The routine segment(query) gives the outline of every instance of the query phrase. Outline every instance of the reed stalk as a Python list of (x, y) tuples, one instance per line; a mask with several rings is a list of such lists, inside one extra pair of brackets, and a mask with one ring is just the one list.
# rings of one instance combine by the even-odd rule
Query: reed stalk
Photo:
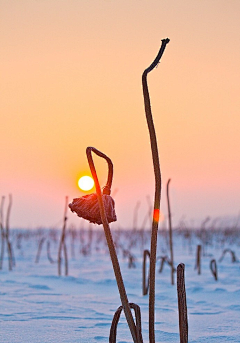
[(150, 258), (150, 254), (149, 250), (145, 249), (143, 255), (143, 259), (142, 276), (142, 289), (143, 295), (147, 295), (149, 286), (149, 274), (147, 274), (147, 257)]
[(217, 281), (218, 280), (217, 265), (215, 258), (214, 260), (213, 258), (210, 262), (210, 269), (213, 275), (215, 280)]
[(61, 266), (62, 256), (61, 258), (62, 251), (63, 249), (65, 264), (65, 276), (69, 275), (68, 274), (68, 262), (67, 249), (65, 240), (66, 232), (66, 224), (68, 217), (67, 219), (68, 202), (68, 198), (66, 195), (65, 202), (65, 207), (64, 211), (63, 224), (60, 242), (59, 244), (58, 255), (58, 274), (60, 277), (61, 273)]
[(169, 237), (170, 251), (171, 269), (171, 284), (174, 285), (174, 265), (173, 248), (172, 230), (171, 209), (170, 208), (169, 190), (169, 186), (171, 179), (169, 179), (167, 183), (167, 196), (168, 214), (169, 232)]
[(51, 256), (50, 249), (50, 242), (48, 239), (47, 244), (47, 256), (50, 263), (53, 264), (54, 262), (54, 261)]
[(226, 253), (229, 252), (231, 255), (231, 259), (232, 263), (238, 262), (237, 261), (237, 259), (235, 254), (234, 251), (233, 251), (230, 249), (225, 249), (222, 254), (222, 255), (219, 260), (219, 262), (223, 262), (222, 261)]
[(9, 200), (6, 217), (6, 225), (5, 236), (7, 245), (8, 257), (8, 263), (9, 269), (11, 272), (13, 265), (13, 260), (12, 247), (9, 238), (9, 233), (10, 227), (9, 223), (10, 219), (10, 214), (12, 206), (12, 196), (13, 195), (9, 194)]
[(146, 118), (149, 131), (152, 154), (153, 165), (154, 169), (155, 181), (155, 186), (154, 207), (152, 225), (151, 241), (150, 258), (150, 271), (149, 294), (149, 339), (150, 343), (155, 343), (155, 278), (156, 260), (157, 238), (160, 210), (161, 188), (161, 176), (159, 159), (157, 142), (155, 130), (153, 120), (147, 81), (147, 75), (158, 65), (166, 47), (170, 40), (168, 38), (163, 40), (160, 49), (155, 59), (149, 67), (145, 69), (142, 75), (142, 84), (144, 101)]
[[(112, 323), (110, 330), (109, 343), (116, 343), (117, 331), (117, 327), (120, 317), (123, 308), (124, 307), (120, 306), (115, 313), (113, 318)], [(140, 308), (137, 304), (131, 303), (129, 303), (130, 308), (132, 308), (133, 309), (135, 313), (136, 323), (136, 331), (138, 342), (143, 343), (141, 327), (141, 315)]]
[(40, 259), (41, 252), (42, 250), (43, 244), (46, 238), (42, 237), (44, 238), (41, 238), (41, 239), (38, 246), (37, 254), (35, 259), (35, 263), (38, 263)]
[(177, 283), (178, 301), (179, 321), (179, 323), (180, 343), (188, 343), (188, 328), (187, 307), (186, 295), (185, 284), (185, 274), (184, 276), (185, 269), (185, 265), (182, 263), (178, 265), (177, 270)]
[(97, 194), (100, 212), (102, 222), (108, 246), (113, 268), (115, 275), (122, 305), (126, 318), (127, 322), (129, 326), (134, 343), (140, 343), (137, 334), (136, 327), (130, 307), (123, 280), (121, 272), (120, 267), (110, 229), (105, 210), (103, 202), (102, 193), (91, 153), (92, 151), (98, 156), (103, 158), (107, 161), (109, 170), (108, 178), (106, 188), (110, 191), (112, 180), (113, 170), (113, 166), (112, 162), (109, 157), (104, 154), (98, 150), (92, 147), (88, 147), (86, 151), (89, 165), (95, 185)]
[(3, 265), (4, 252), (5, 240), (5, 233), (3, 223), (3, 211), (5, 198), (3, 195), (1, 199), (0, 216), (0, 221), (1, 237), (1, 245), (0, 262), (0, 270), (2, 269)]
[(201, 259), (202, 247), (201, 245), (197, 245), (196, 259), (195, 268), (196, 270), (197, 268), (198, 274), (199, 276), (201, 273)]

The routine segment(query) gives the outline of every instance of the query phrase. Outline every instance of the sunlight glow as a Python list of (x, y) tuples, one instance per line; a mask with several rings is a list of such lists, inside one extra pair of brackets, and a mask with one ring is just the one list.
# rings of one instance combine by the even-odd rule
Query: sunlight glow
[(154, 221), (160, 222), (159, 221), (159, 209), (154, 209), (153, 216)]
[(88, 191), (92, 189), (94, 185), (94, 179), (93, 181), (92, 177), (88, 176), (85, 176), (81, 177), (78, 181), (78, 185), (80, 189), (84, 191)]
[(154, 221), (160, 222), (164, 221), (164, 216), (162, 212), (160, 211), (158, 210), (160, 209), (155, 209), (153, 212), (153, 217)]

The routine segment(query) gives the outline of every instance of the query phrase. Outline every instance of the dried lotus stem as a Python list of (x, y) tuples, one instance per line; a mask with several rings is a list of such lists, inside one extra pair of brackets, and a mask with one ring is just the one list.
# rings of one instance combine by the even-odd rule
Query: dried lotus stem
[[(120, 306), (115, 313), (113, 318), (111, 328), (110, 330), (109, 343), (116, 343), (117, 329), (117, 327), (120, 317), (123, 307), (121, 306)], [(131, 303), (128, 305), (134, 310), (136, 319), (136, 330), (137, 338), (139, 343), (143, 343), (141, 328), (141, 313), (140, 308), (137, 304)]]
[(3, 224), (3, 210), (5, 197), (3, 195), (1, 199), (0, 216), (0, 220), (1, 236), (1, 247), (0, 264), (0, 268), (1, 270), (3, 265), (4, 251), (5, 236), (5, 232)]
[(187, 307), (186, 295), (185, 284), (185, 274), (184, 276), (185, 269), (185, 265), (182, 263), (178, 265), (177, 270), (177, 283), (178, 301), (179, 321), (180, 342), (181, 343), (188, 343), (188, 328)]
[(62, 259), (61, 254), (63, 249), (65, 264), (65, 276), (69, 275), (68, 274), (68, 262), (67, 249), (65, 240), (66, 232), (66, 223), (68, 218), (67, 217), (68, 202), (68, 198), (66, 195), (65, 201), (65, 205), (63, 222), (63, 226), (60, 240), (58, 252), (58, 274), (60, 277), (61, 273), (61, 265)]
[(50, 263), (53, 264), (54, 262), (54, 261), (51, 256), (50, 249), (50, 242), (48, 239), (47, 244), (47, 257)]
[(215, 280), (217, 281), (218, 280), (217, 265), (215, 258), (214, 260), (213, 258), (210, 262), (210, 269), (213, 275)]
[(225, 249), (222, 254), (222, 255), (219, 260), (219, 262), (223, 262), (222, 261), (226, 253), (228, 252), (232, 255), (231, 256), (232, 263), (237, 262), (237, 259), (235, 254), (234, 251), (233, 251), (230, 249)]
[(43, 244), (46, 238), (42, 237), (44, 238), (41, 238), (41, 239), (38, 246), (37, 254), (35, 259), (35, 263), (39, 263), (41, 253)]
[(146, 118), (149, 131), (152, 154), (153, 163), (155, 179), (155, 188), (154, 207), (152, 225), (151, 241), (150, 260), (150, 272), (149, 295), (149, 339), (150, 343), (155, 343), (155, 272), (156, 260), (157, 238), (158, 227), (160, 211), (161, 187), (161, 176), (159, 159), (157, 142), (155, 130), (153, 120), (151, 108), (150, 99), (147, 82), (147, 74), (155, 68), (158, 64), (163, 54), (167, 44), (169, 43), (169, 38), (162, 40), (161, 46), (157, 56), (150, 66), (144, 70), (142, 77), (142, 82), (144, 101)]
[(13, 256), (12, 247), (11, 243), (9, 239), (9, 226), (10, 214), (12, 206), (12, 196), (13, 195), (9, 194), (9, 202), (7, 210), (6, 219), (6, 228), (5, 232), (8, 254), (8, 258), (9, 270), (13, 270), (12, 269), (14, 263), (13, 260)]
[(201, 257), (202, 247), (201, 245), (197, 245), (196, 259), (195, 268), (196, 270), (197, 268), (198, 274), (199, 276), (201, 273)]
[(170, 250), (171, 268), (171, 284), (174, 285), (174, 266), (173, 249), (172, 231), (171, 210), (170, 207), (169, 190), (169, 186), (171, 179), (169, 179), (167, 183), (167, 198), (168, 210), (168, 214), (169, 232), (169, 238)]
[(110, 194), (112, 179), (113, 164), (109, 157), (104, 154), (98, 150), (92, 147), (88, 147), (86, 151), (89, 165), (94, 181), (96, 189), (98, 200), (101, 218), (107, 242), (112, 263), (118, 287), (123, 309), (131, 332), (134, 343), (141, 343), (137, 336), (136, 328), (128, 300), (118, 260), (111, 233), (105, 210), (103, 201), (102, 194), (96, 171), (91, 153), (93, 152), (107, 161), (110, 171), (108, 177), (107, 185), (104, 187), (103, 192), (107, 192), (107, 194)]
[(142, 289), (143, 295), (147, 295), (149, 286), (149, 273), (147, 276), (147, 268), (146, 264), (147, 260), (147, 257), (150, 258), (150, 254), (149, 250), (145, 249), (143, 255), (143, 264), (142, 277), (143, 275), (142, 282)]

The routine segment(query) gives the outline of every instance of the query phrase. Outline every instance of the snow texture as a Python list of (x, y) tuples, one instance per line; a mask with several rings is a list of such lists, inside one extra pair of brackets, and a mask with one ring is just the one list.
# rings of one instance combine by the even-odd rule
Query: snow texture
[[(102, 228), (95, 230), (67, 230), (67, 243), (69, 262), (69, 276), (57, 276), (57, 254), (60, 235), (59, 230), (15, 230), (10, 233), (16, 264), (12, 271), (8, 271), (8, 262), (5, 246), (5, 256), (0, 274), (1, 321), (0, 332), (0, 342), (5, 343), (26, 343), (30, 342), (41, 343), (80, 343), (108, 342), (111, 323), (114, 313), (121, 304), (108, 250)], [(240, 306), (240, 271), (238, 261), (232, 262), (231, 255), (227, 252), (223, 260), (218, 262), (224, 249), (229, 247), (239, 258), (239, 236), (232, 240), (223, 233), (212, 234), (206, 239), (200, 234), (174, 232), (174, 263), (176, 267), (182, 261), (185, 265), (185, 276), (188, 312), (189, 343), (211, 343), (240, 342), (240, 328), (239, 324)], [(148, 296), (142, 296), (142, 263), (143, 249), (150, 249), (150, 232), (141, 233), (136, 231), (121, 232), (116, 230), (113, 234), (129, 302), (137, 303), (141, 307), (143, 340), (148, 343)], [(164, 265), (163, 271), (159, 273), (160, 262), (158, 259), (156, 270), (156, 342), (179, 342), (177, 288), (170, 284), (170, 265)], [(117, 343), (131, 343), (132, 339), (123, 313), (117, 329)], [(158, 238), (158, 249), (157, 256), (170, 256), (169, 251), (167, 232), (162, 232)], [(201, 273), (199, 276), (195, 266), (196, 247), (199, 243), (203, 247)], [(212, 258), (217, 260), (218, 280), (214, 279), (209, 267)], [(39, 242), (45, 236), (39, 261), (35, 263)], [(50, 263), (47, 254), (47, 241), (50, 241), (50, 254), (55, 263)], [(136, 267), (129, 268), (129, 257)], [(62, 274), (64, 274), (64, 263), (62, 263)]]

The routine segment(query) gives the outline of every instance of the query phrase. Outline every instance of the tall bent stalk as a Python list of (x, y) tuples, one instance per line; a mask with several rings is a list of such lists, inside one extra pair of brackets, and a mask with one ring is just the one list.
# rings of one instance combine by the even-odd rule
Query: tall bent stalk
[(92, 151), (99, 156), (103, 158), (107, 161), (109, 169), (109, 173), (108, 177), (107, 186), (110, 190), (112, 180), (113, 166), (111, 159), (104, 154), (98, 150), (92, 147), (88, 147), (86, 151), (89, 165), (95, 184), (98, 200), (101, 218), (106, 238), (113, 267), (118, 287), (123, 309), (131, 332), (134, 343), (141, 343), (137, 336), (136, 327), (130, 307), (122, 277), (121, 271), (113, 241), (103, 202), (102, 193), (98, 179), (96, 171), (91, 153)]
[(154, 171), (155, 177), (155, 187), (154, 208), (152, 226), (151, 240), (150, 261), (150, 271), (149, 294), (149, 343), (155, 343), (155, 276), (156, 256), (157, 242), (157, 237), (159, 218), (160, 210), (161, 188), (161, 176), (157, 143), (156, 135), (153, 120), (152, 114), (149, 94), (147, 82), (147, 77), (148, 73), (152, 71), (158, 64), (161, 58), (166, 47), (170, 40), (168, 38), (162, 40), (161, 46), (157, 56), (150, 66), (146, 69), (144, 71), (142, 75), (142, 82), (144, 102), (145, 108), (146, 118), (148, 126), (150, 138)]

